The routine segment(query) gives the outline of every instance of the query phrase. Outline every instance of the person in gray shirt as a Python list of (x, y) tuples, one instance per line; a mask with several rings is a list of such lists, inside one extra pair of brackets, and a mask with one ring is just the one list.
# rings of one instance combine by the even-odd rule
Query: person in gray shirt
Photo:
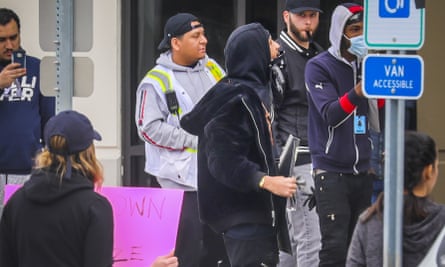
[[(427, 253), (445, 224), (445, 206), (432, 201), (429, 197), (435, 186), (438, 176), (438, 151), (434, 140), (429, 136), (419, 132), (410, 131), (405, 134), (404, 190), (403, 225), (403, 252), (402, 263), (404, 267), (418, 266)], [(381, 193), (376, 202), (361, 215), (357, 223), (350, 245), (347, 258), (346, 266), (350, 267), (365, 266), (371, 267), (376, 266), (383, 266), (383, 193)]]

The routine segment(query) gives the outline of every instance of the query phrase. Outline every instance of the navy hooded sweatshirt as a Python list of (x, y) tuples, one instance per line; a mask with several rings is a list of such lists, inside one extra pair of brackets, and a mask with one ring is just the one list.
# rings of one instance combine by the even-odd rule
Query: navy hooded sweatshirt
[[(27, 75), (18, 79), (8, 88), (0, 89), (0, 173), (19, 174), (30, 174), (33, 164), (33, 160), (36, 154), (43, 146), (42, 135), (44, 126), (47, 121), (55, 112), (55, 102), (54, 97), (46, 97), (41, 94), (39, 83), (40, 83), (40, 60), (34, 57), (26, 56), (26, 63)], [(9, 62), (0, 62), (0, 72)], [(16, 88), (18, 83), (21, 89)]]
[[(331, 46), (327, 51), (323, 52), (308, 61), (305, 71), (305, 80), (308, 93), (308, 141), (314, 169), (320, 169), (333, 172), (355, 174), (362, 172), (367, 172), (370, 167), (371, 148), (372, 144), (369, 136), (368, 125), (370, 121), (368, 99), (361, 97), (355, 92), (354, 88), (357, 83), (358, 72), (355, 66), (356, 62), (350, 62), (342, 57), (340, 49), (343, 32), (347, 19), (353, 14), (345, 7), (341, 7), (333, 16), (329, 35)], [(354, 118), (362, 118), (364, 133), (358, 133), (354, 131)]]

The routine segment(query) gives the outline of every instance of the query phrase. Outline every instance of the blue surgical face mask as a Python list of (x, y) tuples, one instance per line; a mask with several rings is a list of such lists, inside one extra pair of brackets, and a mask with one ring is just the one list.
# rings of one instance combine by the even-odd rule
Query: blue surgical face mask
[(356, 56), (360, 59), (362, 59), (367, 55), (368, 51), (368, 50), (365, 44), (363, 35), (360, 35), (355, 37), (349, 38), (345, 35), (344, 36), (345, 38), (350, 41), (350, 46), (347, 51)]

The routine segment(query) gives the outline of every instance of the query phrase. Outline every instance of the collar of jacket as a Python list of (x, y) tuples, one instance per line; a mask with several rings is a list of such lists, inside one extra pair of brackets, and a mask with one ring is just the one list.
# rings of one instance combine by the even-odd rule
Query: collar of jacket
[(290, 48), (299, 52), (302, 53), (304, 52), (302, 48), (288, 35), (286, 31), (282, 30), (284, 31), (281, 31), (280, 36), (279, 38), (290, 47)]

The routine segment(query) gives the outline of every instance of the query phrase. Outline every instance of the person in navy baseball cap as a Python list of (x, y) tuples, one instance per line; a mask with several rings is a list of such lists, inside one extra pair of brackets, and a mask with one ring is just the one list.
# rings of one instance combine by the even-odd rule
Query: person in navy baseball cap
[[(61, 111), (49, 120), (45, 126), (44, 137), (47, 142), (45, 148), (35, 156), (35, 162), (30, 179), (11, 196), (5, 206), (0, 223), (0, 266), (17, 266), (17, 264), (25, 266), (113, 266), (114, 231), (113, 210), (111, 203), (105, 196), (100, 193), (104, 178), (102, 165), (96, 156), (93, 141), (101, 139), (99, 134), (94, 129), (86, 116), (75, 111)], [(21, 255), (18, 263), (16, 255)]]
[(173, 37), (178, 37), (196, 28), (202, 27), (204, 26), (200, 23), (192, 26), (192, 22), (197, 21), (199, 22), (199, 19), (195, 16), (189, 13), (178, 13), (168, 19), (164, 27), (164, 37), (158, 46), (158, 50), (164, 50), (172, 48), (170, 42)]
[(285, 10), (289, 11), (293, 13), (299, 13), (305, 11), (316, 11), (322, 13), (324, 12), (320, 9), (320, 0), (286, 0), (286, 3)]

